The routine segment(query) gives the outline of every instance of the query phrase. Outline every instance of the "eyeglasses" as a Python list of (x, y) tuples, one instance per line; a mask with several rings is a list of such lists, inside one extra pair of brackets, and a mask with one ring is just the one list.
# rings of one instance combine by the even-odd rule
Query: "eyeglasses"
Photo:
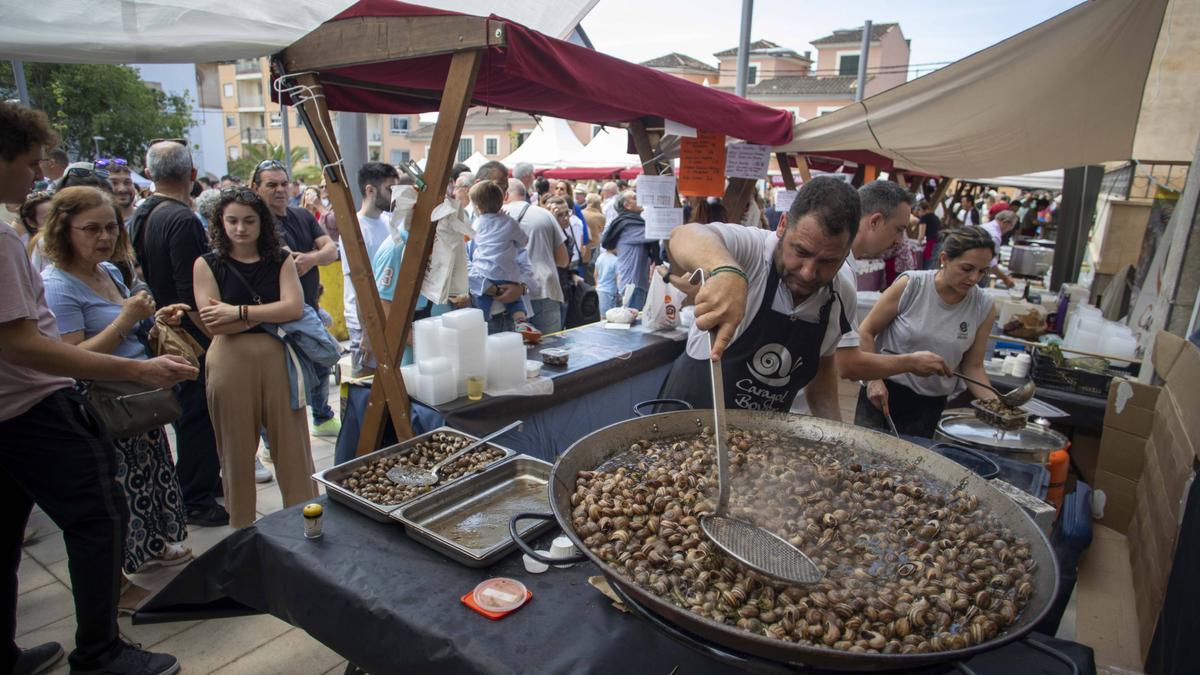
[(123, 158), (116, 157), (112, 158), (102, 158), (95, 161), (94, 166), (99, 169), (110, 166), (119, 167), (128, 167), (128, 162)]
[(85, 167), (74, 167), (68, 169), (65, 175), (70, 177), (87, 178), (94, 176), (101, 179), (107, 179), (109, 176), (109, 171), (99, 168), (93, 169), (89, 169)]
[(220, 193), (221, 200), (235, 200), (241, 203), (246, 204), (254, 203), (259, 200), (258, 194), (249, 188), (242, 186), (223, 188)]
[(110, 223), (103, 226), (94, 223), (82, 227), (76, 226), (72, 226), (73, 229), (79, 230), (91, 237), (98, 237), (101, 232), (110, 236), (116, 236), (121, 229), (119, 225), (115, 223)]
[(150, 146), (162, 142), (168, 142), (177, 144), (183, 146), (188, 146), (188, 142), (187, 139), (179, 138), (158, 138), (150, 140)]

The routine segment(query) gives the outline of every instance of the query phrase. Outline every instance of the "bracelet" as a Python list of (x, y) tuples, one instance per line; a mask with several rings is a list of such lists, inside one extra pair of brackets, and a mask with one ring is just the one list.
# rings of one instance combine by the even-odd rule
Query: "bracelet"
[(248, 306), (242, 304), (239, 308), (239, 315), (240, 319), (244, 322), (249, 322), (248, 311)]
[(117, 323), (115, 319), (110, 325), (115, 329), (122, 340), (128, 338), (129, 334), (129, 330), (123, 330)]
[(749, 285), (749, 280), (747, 275), (744, 270), (734, 266), (718, 266), (709, 271), (709, 277), (710, 279), (721, 273), (727, 272), (735, 274), (739, 276)]

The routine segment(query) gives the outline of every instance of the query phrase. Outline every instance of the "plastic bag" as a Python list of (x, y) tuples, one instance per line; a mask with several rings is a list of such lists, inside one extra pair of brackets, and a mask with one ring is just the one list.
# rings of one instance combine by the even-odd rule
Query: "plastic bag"
[(642, 314), (642, 323), (647, 329), (655, 331), (675, 329), (679, 324), (679, 313), (686, 294), (665, 281), (664, 277), (667, 271), (666, 266), (659, 266), (654, 270), (648, 292), (647, 301)]

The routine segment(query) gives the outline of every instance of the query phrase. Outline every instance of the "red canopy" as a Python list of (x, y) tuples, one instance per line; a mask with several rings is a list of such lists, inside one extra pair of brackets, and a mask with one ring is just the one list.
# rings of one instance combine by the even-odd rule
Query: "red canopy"
[(624, 167), (594, 168), (581, 167), (579, 168), (569, 168), (547, 169), (541, 172), (541, 175), (549, 179), (580, 180), (600, 180), (615, 177)]
[[(791, 142), (793, 122), (789, 112), (772, 108), (532, 31), (518, 24), (493, 16), (506, 24), (505, 46), (488, 48), (474, 89), (473, 101), (481, 105), (593, 123), (629, 122), (643, 117), (666, 118), (703, 130), (716, 132), (753, 143), (777, 146)], [(329, 109), (343, 111), (406, 114), (437, 111), (452, 57), (442, 55), (327, 69), (319, 71)], [(454, 13), (388, 0), (361, 0), (330, 21), (353, 21), (363, 17), (401, 17), (443, 15)], [(378, 88), (400, 88), (406, 91), (383, 91)]]

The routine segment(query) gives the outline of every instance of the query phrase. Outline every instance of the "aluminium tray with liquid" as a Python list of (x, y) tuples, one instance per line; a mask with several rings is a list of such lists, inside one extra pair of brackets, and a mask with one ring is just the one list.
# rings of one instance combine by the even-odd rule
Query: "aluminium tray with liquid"
[[(387, 516), (407, 503), (441, 490), (462, 480), (467, 477), (443, 481), (428, 492), (398, 504), (381, 504), (365, 498), (342, 486), (342, 482), (358, 469), (380, 458), (410, 452), (418, 445), (439, 433), (449, 433), (475, 442), (479, 438), (475, 436), (449, 427), (443, 426), (400, 443), (392, 445), (333, 467), (315, 473), (312, 478), (324, 486), (330, 499), (357, 511), (376, 521), (385, 523), (394, 522)], [(504, 456), (494, 461), (490, 466), (516, 455), (515, 451), (494, 442), (487, 445), (504, 451)]]
[[(461, 479), (446, 488), (417, 497), (390, 513), (389, 517), (402, 523), (408, 536), (468, 567), (488, 567), (516, 549), (509, 531), (509, 521), (513, 515), (525, 512), (547, 513), (550, 509), (548, 487), (551, 463), (525, 455), (518, 455), (497, 461), (483, 471)], [(553, 520), (541, 521), (525, 521), (519, 532), (525, 538), (536, 536), (555, 525)]]

